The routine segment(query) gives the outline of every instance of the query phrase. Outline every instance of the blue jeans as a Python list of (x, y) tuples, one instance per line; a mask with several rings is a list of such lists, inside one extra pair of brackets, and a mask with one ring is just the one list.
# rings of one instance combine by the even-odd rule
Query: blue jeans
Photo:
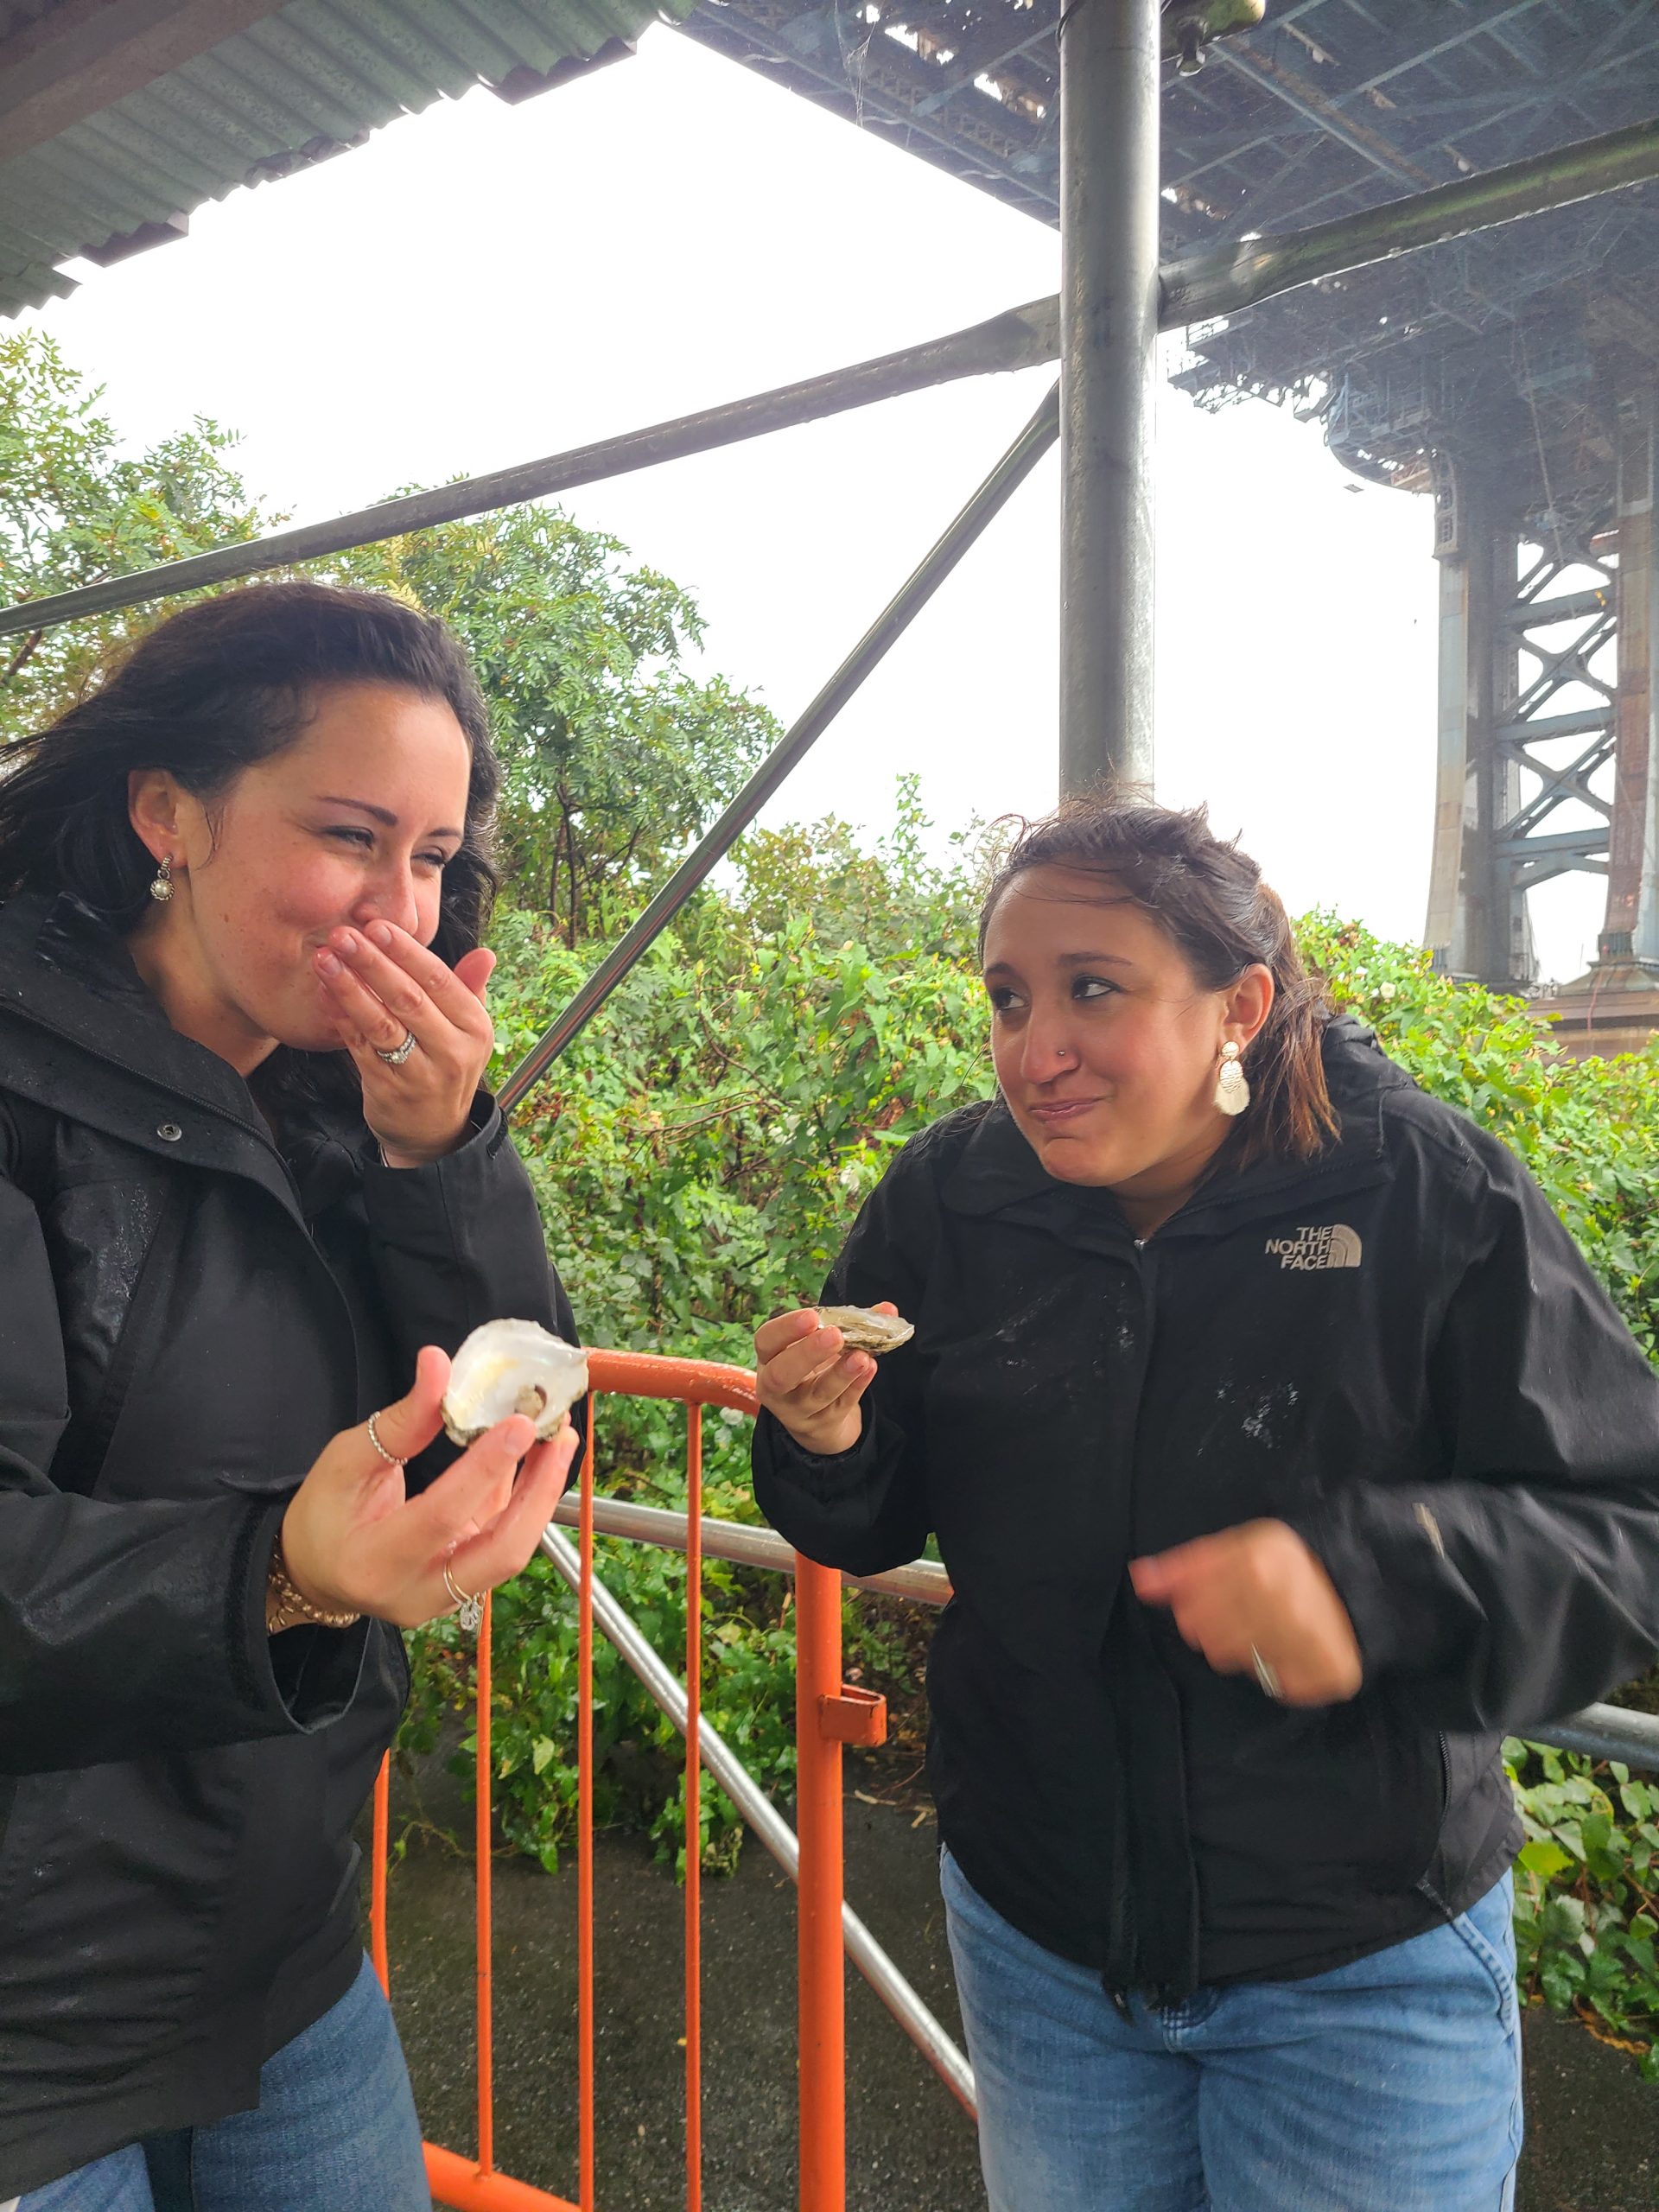
[(268, 2060), (261, 2070), (259, 2105), (213, 2125), (130, 2145), (23, 2196), (18, 2212), (431, 2212), (420, 2137), (408, 2075), (390, 2011), (366, 1958), (353, 1986), (322, 2018)]
[(1510, 2212), (1522, 2131), (1520, 2049), (1509, 1877), (1456, 1920), (1335, 1970), (1298, 1981), (1201, 1987), (1180, 2006), (1156, 2012), (1135, 1998), (1126, 2021), (1090, 1974), (1020, 1936), (976, 1893), (946, 1852), (941, 1874), (957, 1984), (978, 2091), (982, 2160), (991, 2212)]

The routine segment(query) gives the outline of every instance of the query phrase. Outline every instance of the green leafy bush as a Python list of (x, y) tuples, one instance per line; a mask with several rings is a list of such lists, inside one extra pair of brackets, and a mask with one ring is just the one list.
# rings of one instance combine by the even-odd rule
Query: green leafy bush
[(1650, 1357), (1659, 1351), (1659, 1049), (1611, 1059), (1573, 1060), (1552, 1052), (1526, 1003), (1433, 973), (1426, 952), (1380, 941), (1361, 926), (1319, 913), (1300, 926), (1305, 954), (1325, 974), (1334, 1001), (1375, 1026), (1382, 1046), (1429, 1091), (1468, 1114), (1514, 1150), (1528, 1164)]
[(1659, 1965), (1655, 1946), (1659, 1927), (1659, 1781), (1636, 1780), (1621, 1763), (1602, 1767), (1542, 1745), (1509, 1739), (1503, 1751), (1528, 1836), (1516, 1868), (1515, 1923), (1521, 1974), (1527, 1987), (1558, 2011), (1575, 2011), (1607, 2038), (1638, 2053), (1644, 2078), (1659, 2082)]

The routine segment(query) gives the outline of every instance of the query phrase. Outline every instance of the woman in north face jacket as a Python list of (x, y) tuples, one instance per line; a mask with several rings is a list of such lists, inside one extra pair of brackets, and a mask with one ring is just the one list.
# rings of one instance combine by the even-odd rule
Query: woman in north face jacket
[(1659, 1381), (1523, 1167), (1466, 1118), (1424, 1096), (1352, 1019), (1330, 1019), (1255, 866), (1193, 814), (1096, 803), (1028, 830), (990, 889), (982, 929), (999, 1096), (944, 1116), (905, 1147), (863, 1209), (824, 1294), (828, 1303), (896, 1306), (915, 1337), (877, 1362), (804, 1308), (761, 1327), (754, 1484), (764, 1512), (808, 1556), (862, 1575), (910, 1560), (935, 1535), (954, 1590), (929, 1657), (930, 1752), (950, 1933), (976, 2080), (986, 2182), (994, 2212), (1490, 2212), (1511, 2202), (1522, 2114), (1509, 1867), (1521, 1839), (1499, 1739), (1586, 1702), (1647, 1665), (1659, 1636)]
[(42, 2212), (408, 2212), (429, 2204), (407, 2072), (359, 1936), (353, 1827), (395, 1728), (408, 1681), (399, 1634), (522, 1567), (566, 1478), (574, 1436), (536, 1446), (527, 1421), (504, 1421), (462, 1455), (436, 1440), (449, 1351), (480, 1322), (510, 1313), (573, 1334), (524, 1173), (480, 1079), (488, 1056), (487, 834), (497, 779), (484, 709), (457, 644), (438, 623), (373, 595), (281, 584), (199, 602), (153, 632), (89, 700), (0, 767), (0, 2198)]

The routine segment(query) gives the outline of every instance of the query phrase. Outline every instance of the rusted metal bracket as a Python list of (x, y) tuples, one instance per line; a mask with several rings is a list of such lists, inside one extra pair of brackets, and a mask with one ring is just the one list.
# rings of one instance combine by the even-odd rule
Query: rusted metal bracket
[(826, 1738), (858, 1745), (876, 1746), (887, 1741), (887, 1706), (884, 1695), (844, 1684), (837, 1694), (821, 1694), (818, 1701), (820, 1733)]
[(1161, 58), (1176, 60), (1181, 75), (1196, 74), (1203, 65), (1204, 50), (1212, 39), (1252, 29), (1263, 21), (1267, 0), (1165, 0), (1161, 22)]

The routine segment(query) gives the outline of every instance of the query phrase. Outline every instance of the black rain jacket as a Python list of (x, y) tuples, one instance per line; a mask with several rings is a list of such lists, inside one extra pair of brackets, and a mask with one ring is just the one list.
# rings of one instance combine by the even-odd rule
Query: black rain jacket
[[(225, 1061), (170, 1028), (118, 940), (72, 900), (22, 897), (0, 911), (0, 2200), (36, 2186), (146, 2133), (207, 2123), (257, 2102), (259, 2064), (342, 1996), (361, 1964), (352, 1827), (395, 1729), (408, 1682), (398, 1631), (379, 1622), (265, 1635), (264, 1587), (272, 1541), (288, 1497), (332, 1435), (407, 1389), (422, 1344), (453, 1346), (483, 1319), (519, 1313), (573, 1336), (526, 1178), (492, 1102), (480, 1098), (473, 1135), (453, 1154), (423, 1169), (385, 1168), (362, 1122), (296, 1124), (278, 1151), (244, 1083)], [(454, 1455), (441, 1444), (410, 1468), (416, 1484)]]
[[(1572, 1710), (1646, 1666), (1659, 1637), (1659, 1380), (1523, 1166), (1470, 1121), (1422, 1094), (1357, 1022), (1336, 1020), (1324, 1047), (1341, 1139), (1314, 1161), (1217, 1174), (1142, 1245), (1108, 1192), (1050, 1179), (1000, 1103), (955, 1111), (907, 1144), (860, 1215), (824, 1295), (831, 1302), (894, 1300), (917, 1335), (880, 1363), (859, 1444), (838, 1458), (808, 1455), (766, 1414), (754, 1436), (755, 1495), (770, 1522), (809, 1557), (858, 1574), (909, 1560), (934, 1532), (954, 1588), (929, 1658), (930, 1769), (944, 1838), (974, 1887), (1027, 1936), (1127, 1987), (1177, 1999), (1199, 1983), (1306, 1977), (1405, 1939), (1471, 1904), (1505, 1871), (1520, 1836), (1497, 1748), (1502, 1733)], [(1126, 1562), (1262, 1516), (1289, 1522), (1325, 1564), (1352, 1618), (1364, 1660), (1360, 1694), (1325, 1709), (1271, 1703), (1252, 1679), (1218, 1676), (1128, 1585)]]

